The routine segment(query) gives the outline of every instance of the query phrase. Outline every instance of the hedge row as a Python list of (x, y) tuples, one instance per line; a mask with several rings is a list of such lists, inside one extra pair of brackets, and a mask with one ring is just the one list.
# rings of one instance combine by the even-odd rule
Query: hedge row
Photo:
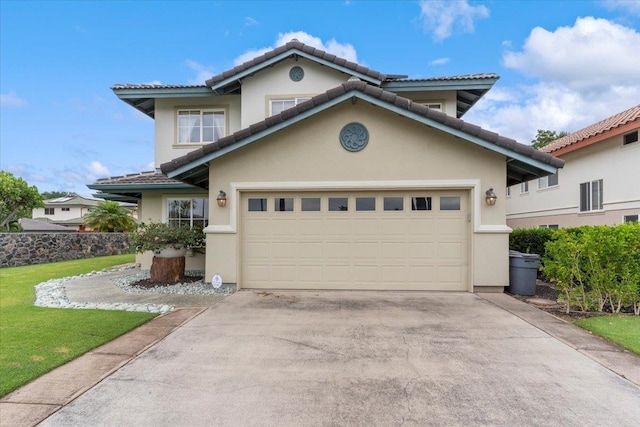
[(574, 306), (583, 311), (609, 311), (616, 313), (632, 309), (636, 315), (640, 315), (640, 223), (628, 223), (615, 226), (589, 226), (554, 230), (545, 244), (541, 270), (555, 285), (567, 303), (567, 312)]

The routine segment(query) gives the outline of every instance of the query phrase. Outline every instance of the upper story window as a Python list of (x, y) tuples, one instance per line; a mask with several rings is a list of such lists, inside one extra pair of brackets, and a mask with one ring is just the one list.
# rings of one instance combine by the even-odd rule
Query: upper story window
[(293, 107), (301, 103), (310, 99), (311, 98), (291, 98), (287, 99), (272, 99), (270, 105), (270, 111), (271, 109), (270, 115), (278, 114), (285, 110)]
[(638, 142), (638, 130), (635, 131), (627, 134), (626, 133), (623, 137), (623, 145), (626, 145)]
[(66, 207), (64, 207), (60, 209), (64, 212), (69, 212), (70, 210), (70, 208)]
[(521, 193), (528, 193), (529, 191), (529, 182), (527, 181), (521, 183)]
[(55, 213), (55, 208), (45, 208), (44, 210), (44, 214), (47, 215), (54, 215)]
[(214, 142), (225, 135), (225, 112), (221, 110), (178, 110), (178, 131), (177, 144), (201, 144)]
[(603, 210), (603, 180), (601, 179), (580, 184), (580, 212), (586, 212), (594, 210)]
[(430, 103), (426, 102), (428, 103), (423, 103), (421, 104), (431, 109), (438, 111), (443, 111), (441, 103)]
[(547, 176), (538, 179), (538, 185), (539, 189), (543, 189), (549, 187), (557, 186), (559, 183), (558, 174), (555, 174)]

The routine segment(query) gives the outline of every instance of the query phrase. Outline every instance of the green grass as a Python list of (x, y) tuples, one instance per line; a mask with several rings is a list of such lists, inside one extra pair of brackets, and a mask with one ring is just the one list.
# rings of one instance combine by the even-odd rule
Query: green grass
[(640, 316), (609, 315), (584, 319), (575, 322), (575, 324), (590, 331), (596, 335), (600, 336), (633, 352), (640, 354)]
[(113, 256), (0, 269), (0, 396), (3, 396), (28, 382), (92, 349), (101, 345), (152, 319), (155, 314), (118, 311), (62, 309), (34, 307), (35, 294), (34, 285), (51, 279), (75, 275), (134, 261), (134, 254)]

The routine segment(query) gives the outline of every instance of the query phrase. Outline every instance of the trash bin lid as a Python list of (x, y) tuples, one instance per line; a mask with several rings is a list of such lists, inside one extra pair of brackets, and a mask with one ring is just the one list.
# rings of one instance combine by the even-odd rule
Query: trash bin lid
[(509, 257), (513, 257), (514, 258), (518, 257), (518, 258), (523, 256), (521, 255), (525, 255), (524, 254), (518, 251), (513, 250), (509, 250)]
[(531, 259), (540, 259), (540, 255), (536, 254), (521, 253), (520, 255), (524, 258)]

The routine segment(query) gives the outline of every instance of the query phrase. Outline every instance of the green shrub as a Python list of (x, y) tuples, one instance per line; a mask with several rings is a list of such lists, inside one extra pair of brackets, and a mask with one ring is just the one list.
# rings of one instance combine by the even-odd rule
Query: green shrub
[(640, 224), (628, 223), (616, 226), (589, 226), (560, 230), (555, 233), (555, 239), (546, 243), (545, 255), (541, 269), (548, 278), (554, 282), (568, 304), (567, 311), (573, 306), (583, 311), (595, 309), (603, 312), (606, 306), (612, 313), (618, 313), (624, 308), (632, 308), (635, 314), (640, 314)]
[(555, 234), (557, 230), (546, 228), (520, 228), (515, 230), (510, 234), (509, 241), (509, 249), (525, 253), (538, 254), (542, 257), (545, 255), (545, 245), (547, 242), (555, 239)]

